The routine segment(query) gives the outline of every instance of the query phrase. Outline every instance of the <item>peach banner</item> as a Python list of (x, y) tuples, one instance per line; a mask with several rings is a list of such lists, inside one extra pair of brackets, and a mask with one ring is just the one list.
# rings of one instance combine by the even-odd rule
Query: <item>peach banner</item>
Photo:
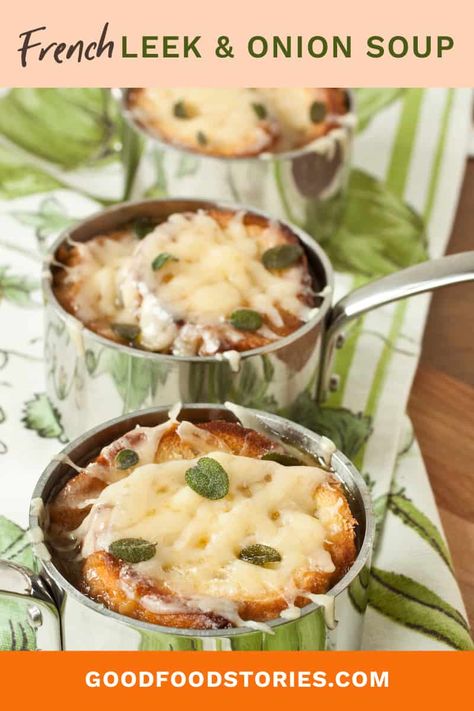
[[(401, 0), (384, 4), (377, 0), (346, 0), (319, 4), (305, 0), (292, 0), (288, 3), (265, 0), (240, 0), (232, 4), (214, 0), (158, 2), (135, 0), (131, 3), (108, 0), (61, 3), (56, 0), (43, 0), (39, 3), (31, 1), (11, 4), (2, 19), (0, 56), (3, 86), (222, 86), (226, 85), (281, 86), (297, 84), (335, 86), (468, 86), (472, 85), (473, 51), (472, 35), (474, 6), (471, 0), (452, 0), (448, 3), (436, 3), (426, 0)], [(216, 50), (219, 36), (229, 37), (229, 42), (217, 57)], [(233, 56), (225, 56), (230, 44)]]

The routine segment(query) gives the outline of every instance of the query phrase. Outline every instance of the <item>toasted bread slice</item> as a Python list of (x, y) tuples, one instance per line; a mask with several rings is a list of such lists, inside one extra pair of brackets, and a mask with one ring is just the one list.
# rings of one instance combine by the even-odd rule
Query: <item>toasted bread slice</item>
[(185, 432), (183, 439), (179, 436), (180, 426), (171, 426), (161, 439), (155, 457), (155, 462), (161, 462), (179, 459), (191, 459), (203, 454), (207, 451), (214, 451), (223, 450), (237, 455), (258, 458), (271, 451), (277, 449), (277, 444), (267, 437), (251, 429), (243, 427), (239, 424), (222, 420), (211, 421), (190, 426), (206, 433), (205, 439), (201, 440), (197, 437), (193, 437), (189, 432)]
[(84, 472), (80, 472), (70, 479), (66, 484), (59, 492), (54, 500), (48, 507), (51, 524), (65, 532), (68, 532), (78, 528), (91, 509), (94, 501), (105, 487), (107, 483), (95, 477), (89, 476)]
[[(82, 590), (91, 598), (103, 604), (110, 609), (123, 615), (155, 624), (178, 628), (209, 629), (227, 628), (232, 626), (228, 620), (217, 615), (190, 610), (172, 595), (160, 586), (145, 579), (133, 571), (132, 567), (124, 563), (106, 551), (98, 551), (87, 558), (83, 566)], [(144, 599), (164, 608), (162, 612), (154, 612), (144, 603)], [(128, 590), (122, 583), (126, 578)], [(133, 595), (128, 591), (133, 588)]]

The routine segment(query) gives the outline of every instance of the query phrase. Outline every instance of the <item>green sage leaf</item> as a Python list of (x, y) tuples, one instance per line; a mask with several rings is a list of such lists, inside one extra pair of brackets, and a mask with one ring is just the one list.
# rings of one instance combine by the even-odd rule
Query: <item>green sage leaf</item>
[(202, 146), (203, 146), (207, 145), (208, 141), (207, 137), (205, 133), (201, 131), (198, 131), (196, 136), (198, 143)]
[(261, 458), (263, 460), (276, 462), (284, 466), (299, 466), (303, 464), (298, 458), (291, 456), (287, 454), (274, 451), (271, 451), (264, 454)]
[(128, 342), (133, 343), (138, 338), (140, 334), (140, 327), (134, 324), (122, 323), (112, 323), (111, 326), (112, 331), (120, 338)]
[(261, 544), (252, 544), (242, 549), (239, 554), (239, 559), (246, 562), (253, 564), (253, 565), (264, 566), (269, 563), (281, 562), (281, 555), (277, 550), (269, 546)]
[(314, 101), (310, 107), (309, 113), (311, 122), (316, 123), (321, 123), (325, 118), (327, 114), (327, 110), (325, 104), (319, 101)]
[(229, 481), (227, 473), (219, 462), (209, 457), (203, 457), (198, 460), (197, 464), (186, 471), (185, 479), (188, 486), (201, 496), (213, 500), (217, 500), (226, 496), (229, 491)]
[(109, 552), (116, 557), (129, 563), (134, 564), (149, 560), (156, 554), (156, 544), (151, 543), (143, 539), (137, 538), (124, 538), (113, 542), (109, 547)]
[(129, 469), (135, 466), (139, 461), (139, 457), (136, 451), (129, 449), (123, 449), (116, 455), (115, 460), (115, 464), (118, 469), (125, 470)]
[(152, 271), (158, 271), (170, 261), (177, 262), (178, 260), (176, 257), (166, 252), (158, 254), (152, 262)]
[(173, 109), (173, 113), (176, 118), (187, 119), (191, 118), (191, 114), (188, 111), (185, 103), (183, 100), (179, 100), (174, 104)]
[(301, 258), (304, 253), (303, 248), (297, 244), (282, 244), (269, 249), (264, 252), (262, 256), (262, 262), (266, 269), (285, 269), (295, 264)]
[(262, 326), (263, 320), (261, 315), (257, 312), (250, 309), (238, 309), (232, 313), (229, 320), (233, 327), (239, 330), (256, 331)]
[(252, 107), (256, 115), (260, 120), (264, 120), (267, 116), (267, 110), (265, 106), (261, 103), (256, 102), (252, 103)]
[(148, 234), (154, 230), (157, 224), (148, 217), (143, 216), (136, 219), (133, 224), (133, 228), (136, 236), (140, 239), (142, 239)]

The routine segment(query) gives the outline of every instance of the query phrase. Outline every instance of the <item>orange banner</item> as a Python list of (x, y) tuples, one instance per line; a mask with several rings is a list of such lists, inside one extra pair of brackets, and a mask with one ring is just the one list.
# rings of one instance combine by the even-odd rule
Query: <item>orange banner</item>
[(1, 655), (2, 707), (23, 707), (23, 698), (35, 709), (50, 709), (60, 705), (70, 711), (98, 708), (129, 709), (134, 704), (174, 704), (173, 708), (216, 708), (225, 704), (225, 711), (266, 705), (271, 711), (288, 710), (291, 705), (324, 704), (325, 708), (351, 708), (382, 711), (409, 709), (419, 706), (434, 711), (447, 708), (472, 698), (472, 674), (474, 667), (474, 653), (466, 652), (241, 652), (228, 653), (150, 652), (6, 652)]

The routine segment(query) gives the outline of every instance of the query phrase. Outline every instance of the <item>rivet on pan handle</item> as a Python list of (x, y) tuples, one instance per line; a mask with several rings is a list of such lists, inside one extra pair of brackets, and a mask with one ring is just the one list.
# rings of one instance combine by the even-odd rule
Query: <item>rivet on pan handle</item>
[[(0, 560), (0, 601), (5, 600), (18, 603), (24, 605), (26, 622), (35, 632), (37, 649), (42, 650), (53, 651), (62, 650), (60, 616), (56, 601), (43, 578), (33, 573), (26, 567), (4, 560)], [(12, 628), (12, 649), (14, 644), (16, 650), (24, 649), (24, 635), (16, 635)]]

